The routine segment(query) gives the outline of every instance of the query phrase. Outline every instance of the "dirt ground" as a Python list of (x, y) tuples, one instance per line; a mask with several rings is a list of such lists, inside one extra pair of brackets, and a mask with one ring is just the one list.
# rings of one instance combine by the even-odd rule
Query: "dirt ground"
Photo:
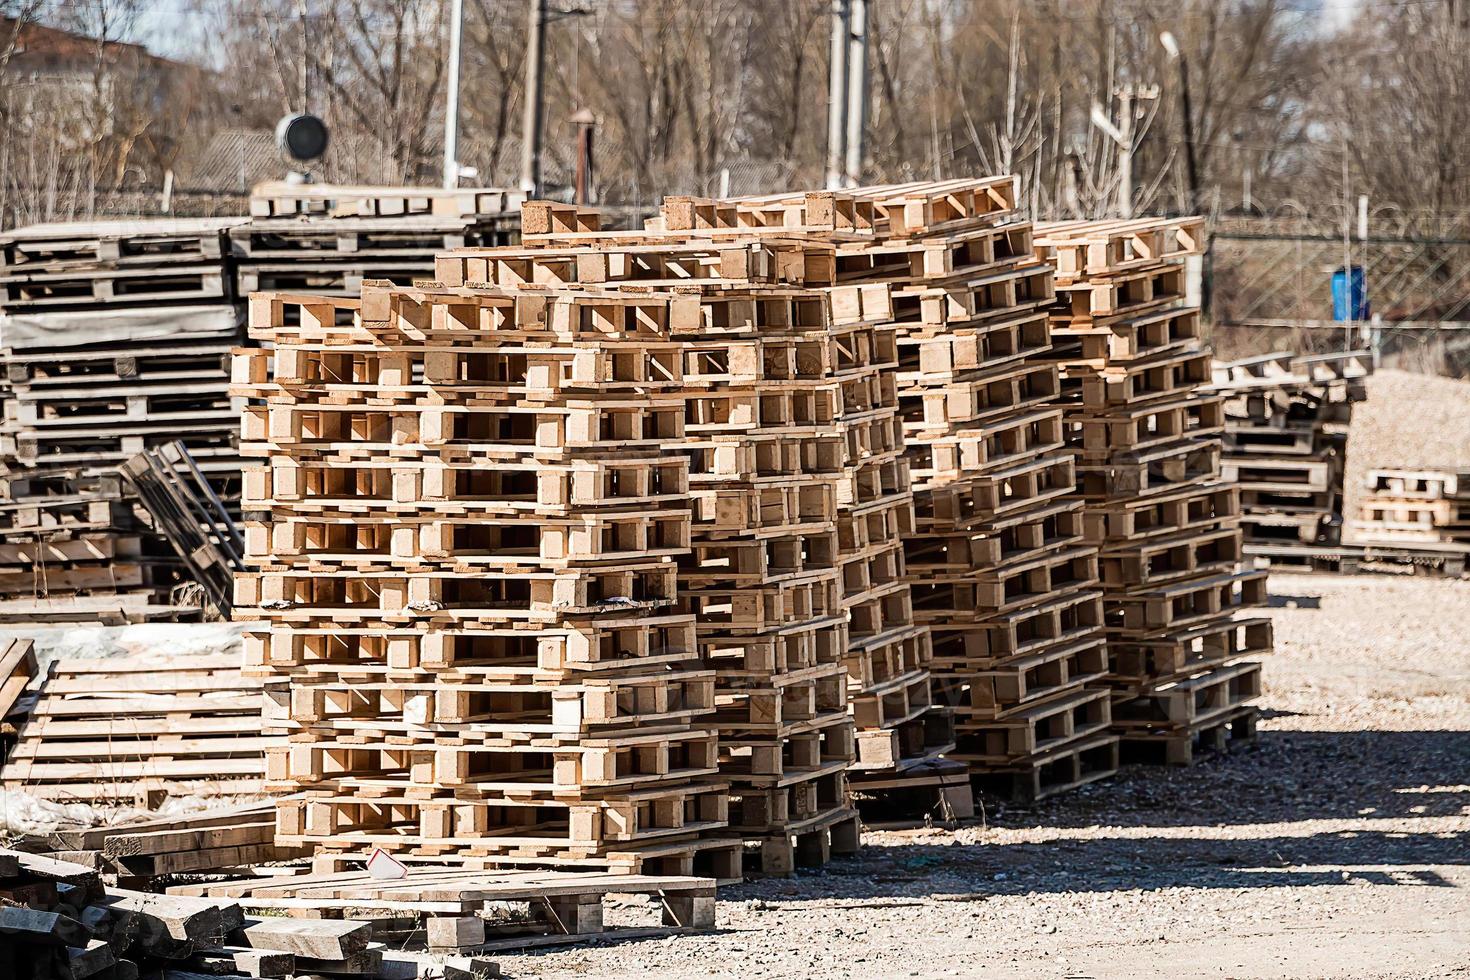
[(1255, 746), (1184, 770), (1130, 769), (1116, 779), (1027, 809), (987, 804), (983, 826), (866, 834), (863, 854), (789, 880), (769, 880), (720, 890), (718, 932), (496, 956), (508, 977), (777, 978), (959, 977), (1122, 978), (1417, 978), (1470, 976), (1470, 583), (1410, 577), (1277, 576), (1272, 579), (1278, 651), (1268, 666), (1262, 733)]

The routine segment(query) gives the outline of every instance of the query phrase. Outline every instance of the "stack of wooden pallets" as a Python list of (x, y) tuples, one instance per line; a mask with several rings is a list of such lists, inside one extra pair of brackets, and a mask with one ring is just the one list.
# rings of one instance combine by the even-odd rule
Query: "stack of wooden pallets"
[[(97, 869), (81, 863), (23, 851), (0, 849), (0, 949), (0, 976), (36, 980), (221, 977), (230, 980), (250, 978), (356, 977), (362, 980), (397, 980), (427, 976), (447, 980), (489, 980), (500, 975), (496, 963), (478, 958), (436, 956), (432, 968), (396, 943), (377, 941), (383, 923), (342, 917), (342, 903), (298, 901), (291, 909), (327, 908), (334, 917), (306, 918), (296, 915), (247, 916), (241, 906), (256, 900), (196, 897), (200, 887), (177, 886), (192, 895), (167, 895), (113, 886)], [(108, 840), (150, 848), (170, 836), (187, 839), (192, 832), (163, 831), (161, 836), (116, 834)], [(519, 882), (483, 881), (474, 884), (514, 895), (528, 892)], [(441, 913), (446, 902), (423, 902)], [(433, 887), (416, 881), (421, 893)], [(583, 895), (596, 885), (580, 885)], [(406, 892), (414, 885), (398, 882)]]
[(950, 757), (967, 763), (978, 785), (1013, 798), (1037, 799), (1114, 773), (1117, 741), (1109, 733), (1109, 695), (1091, 686), (1106, 670), (1098, 605), (1096, 550), (1083, 542), (1080, 505), (1063, 498), (1072, 492), (1073, 464), (1064, 448), (1056, 366), (1037, 359), (1050, 345), (1045, 305), (1053, 298), (1051, 269), (1032, 255), (1032, 230), (1016, 211), (1014, 177), (956, 185), (858, 189), (886, 220), (879, 242), (841, 249), (838, 268), (842, 278), (892, 284), (900, 354), (899, 391), (916, 495), (917, 527), (905, 544), (917, 618), (932, 629), (936, 696), (956, 710), (956, 748)]
[(1232, 618), (1236, 611), (1265, 601), (1265, 572), (1240, 571), (1239, 490), (1219, 475), (1224, 416), (1221, 396), (1199, 390), (1210, 381), (1210, 357), (1200, 340), (1198, 309), (1184, 304), (1184, 258), (1202, 251), (1200, 219), (1142, 219), (1118, 222), (1071, 222), (1038, 227), (1036, 255), (1056, 265), (1058, 300), (1052, 310), (1053, 358), (1061, 367), (1068, 442), (1077, 460), (1077, 493), (1085, 502), (1086, 539), (1099, 546), (1114, 728), (1123, 735), (1123, 749), (1147, 757), (1161, 751), (1167, 762), (1187, 763), (1198, 745), (1221, 746), (1231, 734), (1243, 738), (1253, 732), (1256, 708), (1250, 703), (1260, 691), (1260, 664), (1246, 659), (1270, 651), (1270, 621)]
[[(679, 562), (679, 607), (697, 621), (699, 655), (714, 671), (720, 781), (729, 780), (729, 830), (713, 832), (714, 840), (746, 844), (745, 871), (779, 875), (858, 847), (857, 818), (849, 803), (845, 780), (854, 750), (843, 663), (847, 625), (842, 611), (836, 527), (837, 482), (842, 473), (842, 442), (835, 423), (842, 389), (832, 307), (821, 287), (832, 283), (832, 247), (796, 241), (722, 243), (661, 239), (602, 240), (592, 217), (566, 209), (527, 205), (522, 225), (530, 247), (518, 250), (467, 250), (440, 256), (437, 278), (447, 283), (488, 282), (507, 287), (528, 282), (581, 289), (672, 290), (683, 369), (677, 426), (689, 472), (694, 516), (691, 552)], [(846, 322), (865, 323), (860, 306), (852, 308)]]
[(1371, 355), (1364, 350), (1312, 356), (1281, 352), (1215, 365), (1213, 391), (1226, 396), (1224, 479), (1239, 484), (1242, 497), (1242, 523), (1247, 554), (1262, 555), (1272, 561), (1289, 561), (1318, 545), (1335, 546), (1341, 542), (1344, 473), (1348, 431), (1353, 405), (1367, 397), (1363, 380), (1372, 370)]
[(1435, 470), (1391, 469), (1371, 470), (1366, 475), (1359, 517), (1352, 525), (1356, 535), (1361, 541), (1388, 544), (1470, 546), (1470, 469)]
[(8, 498), (0, 518), (0, 619), (35, 617), (107, 622), (135, 621), (197, 613), (187, 601), (175, 608), (168, 593), (177, 580), (174, 553), (162, 538), (149, 532), (113, 473), (117, 465), (146, 448), (181, 439), (227, 498), (239, 483), (235, 441), (239, 407), (228, 395), (228, 352), (239, 341), (240, 325), (226, 268), (225, 230), (238, 219), (130, 221), (34, 226), (0, 235), (0, 358), (4, 367), (4, 415), (0, 436)]
[(516, 239), (516, 210), (524, 197), (518, 192), (488, 188), (375, 187), (299, 184), (273, 182), (257, 186), (252, 193), (249, 221), (231, 229), (229, 238), (239, 295), (260, 291), (297, 291), (333, 295), (357, 295), (364, 280), (388, 280), (405, 286), (432, 273), (435, 254), (455, 247), (509, 244)]
[[(857, 730), (857, 752), (850, 783), (866, 819), (963, 818), (973, 813), (966, 767), (939, 758), (954, 747), (954, 714), (934, 698), (929, 670), (933, 651), (928, 628), (915, 620), (903, 542), (914, 530), (914, 502), (898, 396), (899, 346), (890, 284), (883, 278), (827, 288), (836, 323), (837, 372), (843, 383), (835, 421), (843, 439), (843, 473), (838, 485), (837, 517), (839, 562), (842, 569), (842, 606), (848, 620), (848, 700)], [(842, 251), (874, 245), (888, 231), (887, 219), (861, 191), (855, 194), (803, 193), (721, 201), (682, 197), (668, 198), (649, 232), (726, 240), (775, 236), (828, 242)], [(984, 182), (957, 181), (947, 184), (957, 194), (984, 193)]]
[[(404, 288), (370, 282), (360, 300), (271, 294), (253, 296), (251, 334), (274, 352), (242, 350), (235, 365), (236, 391), (254, 400), (244, 419), (244, 449), (260, 463), (246, 471), (246, 551), (263, 571), (237, 578), (236, 617), (247, 619), (247, 670), (267, 677), (268, 726), (290, 740), (267, 754), (269, 784), (305, 792), (279, 808), (279, 840), (346, 854), (377, 846), (425, 861), (586, 865), (646, 872), (709, 870), (718, 878), (739, 877), (739, 845), (700, 837), (727, 825), (727, 788), (717, 780), (714, 675), (700, 663), (693, 616), (679, 610), (678, 561), (690, 555), (691, 508), (678, 332), (698, 327), (699, 304), (689, 297), (637, 291), (523, 287), (505, 273), (498, 285)], [(489, 281), (485, 271), (445, 279)]]

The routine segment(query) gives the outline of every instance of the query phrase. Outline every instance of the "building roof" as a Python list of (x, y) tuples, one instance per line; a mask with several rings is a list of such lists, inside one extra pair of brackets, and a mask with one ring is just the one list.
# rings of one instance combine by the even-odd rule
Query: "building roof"
[(178, 176), (178, 189), (189, 191), (214, 191), (246, 194), (255, 185), (263, 181), (283, 178), (289, 169), (282, 159), (270, 129), (228, 128), (215, 132), (206, 146), (189, 160)]

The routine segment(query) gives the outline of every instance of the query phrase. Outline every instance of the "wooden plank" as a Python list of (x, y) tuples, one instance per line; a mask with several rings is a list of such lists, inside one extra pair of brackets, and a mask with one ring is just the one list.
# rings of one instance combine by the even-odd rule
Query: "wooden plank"
[(105, 741), (50, 741), (28, 738), (16, 746), (11, 756), (12, 762), (20, 763), (32, 759), (131, 759), (156, 756), (173, 757), (261, 754), (266, 749), (282, 744), (278, 737), (199, 739), (186, 740), (148, 739), (130, 740), (126, 719), (96, 723), (94, 734), (113, 736)]
[(86, 926), (74, 919), (60, 913), (17, 906), (0, 905), (0, 935), (15, 937), (15, 942), (74, 947), (85, 946), (91, 935)]
[(240, 945), (254, 949), (278, 950), (316, 959), (340, 960), (366, 948), (372, 936), (372, 923), (350, 920), (274, 918), (247, 918), (236, 934)]
[(124, 857), (273, 843), (275, 827), (274, 815), (269, 819), (257, 822), (213, 827), (110, 834), (102, 848), (104, 854), (110, 857)]
[(237, 904), (206, 899), (145, 893), (110, 887), (106, 894), (95, 902), (97, 906), (128, 913), (176, 941), (217, 943), (229, 929), (237, 927), (244, 919)]
[(12, 639), (0, 655), (0, 719), (8, 715), (37, 671), (33, 640), (28, 639)]

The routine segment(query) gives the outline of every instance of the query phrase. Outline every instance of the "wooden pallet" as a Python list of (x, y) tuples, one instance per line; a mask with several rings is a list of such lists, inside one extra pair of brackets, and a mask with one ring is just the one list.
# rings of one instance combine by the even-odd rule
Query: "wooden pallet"
[(0, 275), (23, 274), (32, 271), (86, 270), (189, 264), (222, 259), (224, 232), (242, 219), (228, 218), (203, 219), (178, 219), (69, 222), (27, 226), (0, 233)]
[(989, 618), (980, 624), (935, 623), (931, 626), (934, 642), (934, 661), (937, 673), (963, 673), (967, 667), (987, 667), (997, 662), (1044, 652), (1055, 645), (1066, 646), (1086, 639), (1103, 626), (1102, 592), (1093, 590), (1069, 590), (1048, 601)]
[(1102, 550), (1099, 556), (1102, 586), (1106, 589), (1131, 589), (1233, 570), (1242, 558), (1242, 541), (1240, 528), (1232, 521), (1213, 528), (1206, 527), (1175, 536), (1158, 538), (1133, 546), (1122, 545)]
[(946, 668), (936, 673), (941, 699), (967, 719), (999, 717), (1015, 709), (1100, 680), (1109, 674), (1108, 652), (1099, 629), (1094, 629), (1091, 634), (1073, 642), (1054, 644), (1036, 653), (989, 664), (982, 668), (968, 664), (959, 669)]
[(833, 857), (847, 856), (857, 853), (861, 844), (860, 819), (850, 806), (841, 806), (787, 826), (777, 833), (747, 838), (744, 862), (747, 878), (791, 876), (798, 868), (819, 868), (828, 864)]
[(267, 779), (271, 785), (346, 790), (382, 785), (421, 789), (461, 789), (484, 794), (607, 794), (614, 790), (634, 790), (680, 784), (716, 774), (717, 737), (713, 731), (672, 725), (665, 729), (577, 739), (524, 736), (513, 740), (486, 735), (473, 742), (456, 738), (418, 739), (406, 745), (398, 739), (360, 735), (333, 738), (325, 734), (284, 745), (277, 740), (265, 745)]
[(146, 656), (95, 660), (59, 660), (52, 663), (30, 715), (20, 727), (17, 743), (0, 774), (5, 787), (57, 800), (155, 800), (171, 794), (222, 795), (259, 792), (265, 773), (265, 752), (278, 741), (260, 734), (261, 683), (240, 675), (237, 657), (209, 655), (171, 657)]
[[(1060, 411), (1048, 407), (1004, 417), (982, 427), (921, 435), (909, 440), (907, 452), (915, 491), (937, 491), (953, 487), (954, 494), (966, 489), (1001, 506), (1002, 496), (1011, 496), (1018, 501), (1038, 498), (1023, 496), (1029, 492), (1043, 494), (1066, 485), (1072, 478), (1070, 456), (1063, 462), (1056, 452), (1064, 447), (1064, 428)], [(993, 479), (994, 471), (1015, 469), (1016, 481)]]
[[(402, 879), (379, 880), (362, 870), (270, 877), (171, 887), (170, 894), (235, 900), (244, 910), (275, 916), (309, 914), (331, 918), (350, 908), (356, 919), (375, 922), (422, 916), (430, 949), (466, 953), (613, 938), (623, 933), (603, 927), (610, 895), (642, 895), (652, 897), (661, 913), (662, 932), (713, 928), (715, 912), (715, 883), (712, 879), (594, 872), (449, 870), (426, 866), (410, 866)], [(509, 912), (519, 905), (521, 914), (490, 917), (489, 912)]]
[(1058, 283), (1056, 289), (1059, 305), (1068, 324), (1090, 323), (1102, 318), (1133, 316), (1179, 303), (1185, 296), (1185, 275), (1181, 266), (1167, 266), (1122, 273), (1097, 280), (1082, 280), (1072, 283)]
[(982, 527), (912, 534), (905, 541), (906, 568), (917, 578), (962, 574), (974, 570), (1023, 562), (1081, 543), (1083, 539), (1083, 516), (1080, 504), (1074, 501), (1044, 502), (1034, 510), (1022, 511), (986, 524)]
[[(993, 320), (997, 325), (1046, 306), (1056, 298), (1052, 268), (1047, 264), (1021, 262), (1009, 264), (987, 271), (939, 282), (919, 281), (901, 284), (893, 291), (893, 318), (904, 333), (927, 337), (952, 330), (963, 334), (971, 330), (986, 330)], [(1039, 340), (1033, 327), (1029, 332), (1033, 344)]]
[(1150, 640), (1119, 640), (1108, 644), (1111, 663), (1110, 682), (1119, 689), (1142, 690), (1159, 683), (1169, 683), (1240, 659), (1266, 655), (1273, 649), (1273, 633), (1271, 620), (1263, 618), (1243, 618), (1205, 624), (1185, 631)]
[(695, 285), (703, 287), (770, 285), (822, 286), (836, 284), (836, 259), (833, 247), (797, 241), (773, 240), (738, 244), (662, 242), (611, 246), (597, 249), (551, 247), (532, 250), (512, 248), (456, 250), (436, 255), (434, 279), (450, 287), (479, 282), (503, 286), (543, 286), (635, 284), (656, 288)]
[(695, 835), (724, 828), (728, 821), (728, 787), (717, 782), (637, 791), (606, 800), (464, 796), (422, 798), (386, 788), (345, 794), (308, 790), (301, 799), (283, 800), (275, 817), (278, 843), (310, 846), (319, 850), (361, 855), (380, 847), (401, 857), (455, 855), (469, 858), (488, 857), (561, 865), (584, 863), (640, 870), (651, 860), (642, 847), (654, 843), (660, 858), (668, 846), (683, 843)]
[[(857, 187), (849, 191), (819, 191), (718, 200), (690, 197), (666, 197), (660, 211), (661, 227), (664, 231), (808, 234), (826, 239), (871, 237), (898, 238), (937, 234), (1005, 216), (1016, 207), (1016, 183), (1012, 176)], [(553, 211), (533, 228), (552, 227)], [(559, 224), (566, 225), (571, 216), (559, 215)]]
[(975, 765), (1003, 767), (1028, 760), (1074, 740), (1106, 731), (1111, 724), (1110, 697), (1106, 690), (1086, 690), (1079, 686), (1048, 700), (1019, 707), (995, 719), (967, 719), (962, 715), (957, 723), (957, 748), (949, 757)]
[(498, 239), (495, 227), (483, 230), (475, 220), (449, 216), (417, 215), (372, 218), (338, 217), (327, 221), (323, 217), (257, 218), (229, 230), (231, 253), (242, 263), (303, 259), (309, 261), (321, 259), (352, 264), (356, 259), (409, 257), (431, 269), (434, 254), (440, 251), (469, 246), (491, 246), (509, 243)]
[(1371, 494), (1403, 499), (1424, 499), (1428, 500), (1449, 499), (1470, 495), (1470, 474), (1457, 470), (1426, 470), (1381, 469), (1369, 471), (1365, 478), (1364, 486)]
[(1166, 219), (1149, 217), (1114, 221), (1077, 221), (1046, 223), (1037, 228), (1037, 257), (1055, 263), (1060, 278), (1073, 279), (1106, 275), (1138, 268), (1144, 268), (1204, 253), (1204, 218), (1195, 217)]
[(1176, 630), (1194, 626), (1248, 607), (1262, 605), (1266, 600), (1266, 578), (1263, 572), (1245, 571), (1184, 581), (1122, 594), (1108, 608), (1109, 629), (1138, 639), (1162, 630)]
[(1201, 752), (1220, 755), (1254, 743), (1259, 712), (1257, 706), (1246, 704), (1237, 707), (1221, 715), (1215, 715), (1194, 726), (1162, 733), (1128, 734), (1121, 739), (1121, 750), (1124, 761), (1156, 764), (1191, 765)]
[(1057, 593), (1089, 588), (1098, 582), (1097, 552), (1086, 546), (1052, 552), (1040, 557), (997, 568), (956, 576), (945, 576), (914, 581), (913, 591), (916, 614), (920, 621), (974, 621), (1054, 599)]
[(228, 300), (232, 290), (219, 264), (201, 264), (136, 268), (99, 269), (82, 272), (31, 272), (20, 275), (0, 276), (0, 305), (12, 312), (84, 307), (96, 304), (134, 304)]
[(1182, 400), (1163, 404), (1151, 403), (1078, 416), (1070, 423), (1074, 431), (1080, 430), (1083, 460), (1108, 460), (1115, 454), (1137, 453), (1168, 445), (1182, 439), (1202, 439), (1225, 433), (1223, 403), (1217, 398), (1186, 397)]
[(1278, 459), (1253, 456), (1225, 459), (1221, 465), (1221, 478), (1228, 482), (1236, 482), (1251, 490), (1270, 492), (1277, 491), (1295, 493), (1329, 491), (1332, 487), (1332, 463), (1326, 460)]
[(1221, 444), (1219, 438), (1198, 440), (1188, 439), (1157, 448), (1120, 456), (1103, 463), (1084, 462), (1078, 465), (1078, 482), (1082, 495), (1091, 500), (1134, 500), (1149, 494), (1171, 493), (1220, 475)]
[(273, 181), (259, 184), (252, 188), (250, 214), (255, 217), (276, 217), (305, 215), (336, 219), (430, 216), (436, 217), (481, 215), (496, 216), (513, 213), (524, 198), (521, 192), (496, 188), (459, 188), (308, 184)]
[(976, 782), (981, 789), (1002, 799), (1018, 803), (1031, 803), (1040, 801), (1116, 775), (1119, 767), (1120, 741), (1116, 734), (1096, 734), (1066, 743), (1029, 759), (1021, 764), (977, 774)]
[(29, 353), (9, 352), (4, 357), (6, 380), (15, 392), (49, 393), (53, 389), (95, 384), (189, 382), (225, 377), (232, 347), (230, 340), (219, 341), (184, 342), (161, 346), (146, 343), (121, 347), (90, 347), (63, 351), (51, 350)]
[(921, 488), (915, 498), (916, 525), (919, 529), (969, 527), (997, 518), (1011, 516), (1045, 503), (1075, 493), (1077, 481), (1073, 459), (1067, 454), (1047, 454), (1026, 461), (983, 473), (962, 482), (950, 481), (937, 486)]
[(1189, 677), (1150, 685), (1142, 695), (1120, 694), (1113, 706), (1114, 726), (1125, 732), (1147, 731), (1182, 728), (1197, 729), (1224, 715), (1228, 715), (1243, 704), (1258, 697), (1261, 692), (1261, 664), (1257, 662), (1236, 662), (1213, 667)]
[(1176, 492), (1165, 495), (1102, 502), (1088, 506), (1084, 514), (1086, 539), (1103, 547), (1110, 542), (1139, 542), (1217, 526), (1241, 516), (1241, 493), (1236, 486), (1210, 480), (1183, 487)]
[(310, 669), (328, 680), (335, 672), (371, 674), (401, 681), (421, 673), (443, 674), (461, 680), (522, 680), (535, 677), (562, 678), (577, 673), (600, 675), (625, 668), (630, 660), (654, 670), (688, 661), (695, 656), (695, 629), (692, 617), (668, 613), (574, 620), (558, 624), (505, 624), (494, 626), (399, 623), (338, 623), (326, 617), (306, 616), (278, 624), (263, 620), (244, 623), (245, 671), (257, 675), (273, 672), (290, 675)]
[(916, 826), (949, 825), (972, 819), (975, 813), (970, 771), (965, 765), (947, 760), (928, 758), (893, 772), (854, 773), (850, 780), (854, 801), (864, 825), (870, 829), (898, 829)]

